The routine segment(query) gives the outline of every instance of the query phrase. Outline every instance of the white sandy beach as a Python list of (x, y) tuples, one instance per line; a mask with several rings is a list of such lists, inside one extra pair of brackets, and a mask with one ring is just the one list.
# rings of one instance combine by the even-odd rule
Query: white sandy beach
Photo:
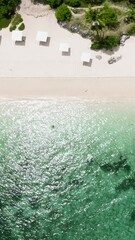
[(28, 77), (22, 78), (11, 78), (7, 77), (5, 78), (0, 78), (0, 98), (6, 98), (10, 99), (14, 98), (19, 99), (19, 98), (23, 99), (28, 98), (51, 98), (55, 97), (60, 98), (67, 98), (71, 97), (74, 98), (88, 99), (92, 101), (113, 102), (135, 102), (135, 78), (128, 78), (124, 77), (114, 78), (68, 78), (61, 77), (53, 78), (26, 78)]
[[(134, 65), (135, 61), (135, 56), (134, 52), (135, 46), (135, 38), (133, 37), (127, 40), (125, 45), (120, 47), (119, 50), (110, 55), (101, 51), (98, 52), (90, 50), (91, 41), (83, 38), (80, 35), (69, 32), (58, 25), (53, 11), (47, 6), (37, 5), (39, 6), (34, 5), (28, 0), (23, 0), (20, 11), (25, 23), (25, 29), (22, 35), (26, 37), (25, 46), (19, 46), (14, 43), (11, 38), (11, 32), (7, 29), (2, 29), (1, 34), (2, 38), (0, 48), (0, 80), (1, 86), (0, 95), (5, 96), (7, 92), (10, 92), (10, 88), (16, 92), (18, 91), (18, 96), (27, 96), (33, 92), (33, 96), (45, 95), (52, 95), (60, 89), (66, 94), (64, 95), (78, 96), (76, 88), (82, 85), (83, 91), (89, 89), (89, 94), (84, 94), (90, 96), (90, 89), (98, 89), (98, 94), (100, 94), (100, 89), (105, 87), (108, 96), (111, 91), (113, 97), (115, 94), (114, 88), (119, 96), (120, 91), (123, 97), (134, 97), (135, 87), (134, 81), (135, 73), (135, 69)], [(41, 46), (36, 40), (36, 35), (38, 30), (48, 31), (50, 39), (49, 46)], [(82, 52), (90, 52), (93, 60), (91, 66), (84, 66), (80, 59)], [(63, 56), (59, 50), (59, 46), (60, 42), (68, 42), (71, 49), (70, 56)], [(120, 57), (122, 58), (117, 62), (112, 64), (108, 64), (108, 61), (111, 56)], [(5, 94), (2, 94), (3, 82), (8, 84)], [(34, 87), (36, 85), (37, 91), (41, 88), (40, 94), (36, 94)], [(16, 85), (14, 85), (18, 78), (18, 90), (16, 91)], [(53, 78), (53, 89), (51, 86), (50, 79)], [(72, 94), (66, 92), (72, 89)], [(40, 84), (44, 85), (43, 90), (41, 86), (37, 86)], [(127, 78), (131, 78), (130, 79), (127, 85)], [(64, 79), (69, 77), (69, 81)], [(97, 80), (93, 82), (92, 78)], [(19, 90), (19, 85), (22, 88)], [(99, 60), (98, 55), (101, 59)], [(37, 79), (39, 78), (43, 81)], [(89, 80), (84, 80), (84, 78)]]

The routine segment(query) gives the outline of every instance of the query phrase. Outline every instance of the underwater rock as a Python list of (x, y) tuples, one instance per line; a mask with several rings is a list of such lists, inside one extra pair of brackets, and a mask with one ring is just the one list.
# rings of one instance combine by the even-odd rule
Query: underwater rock
[(76, 185), (80, 184), (79, 183), (79, 180), (77, 179), (73, 179), (71, 182), (71, 184)]
[(17, 187), (12, 188), (9, 192), (10, 192), (10, 195), (13, 201), (17, 201), (21, 200), (22, 194), (21, 190)]
[(116, 188), (116, 190), (123, 191), (121, 190), (125, 191), (131, 189), (129, 188), (133, 188), (135, 191), (135, 177), (129, 177), (131, 178), (127, 178), (122, 181)]
[(126, 172), (130, 172), (131, 170), (131, 168), (129, 164), (127, 164), (127, 159), (125, 159), (127, 158), (123, 159), (120, 157), (121, 160), (117, 162), (111, 163), (107, 163), (100, 166), (101, 169), (105, 172), (113, 172), (117, 173), (118, 171), (123, 170)]
[(135, 209), (134, 209), (131, 214), (131, 220), (134, 221), (135, 221)]
[(1, 199), (0, 202), (0, 210), (2, 210), (6, 205)]
[(14, 238), (12, 232), (12, 228), (10, 224), (9, 223), (8, 218), (4, 215), (2, 211), (0, 211), (0, 239), (3, 240), (13, 240), (17, 238)]
[(74, 179), (70, 181), (69, 180), (69, 185), (76, 186), (74, 185), (79, 185), (83, 184), (83, 180), (79, 179)]
[(36, 196), (32, 197), (29, 201), (29, 203), (32, 209), (37, 209), (39, 207), (40, 203), (40, 197)]
[(18, 219), (19, 217), (19, 219), (23, 219), (24, 215), (24, 210), (21, 208), (20, 208), (14, 213), (14, 217)]
[(105, 164), (104, 164), (99, 167), (105, 172), (109, 172), (114, 170), (114, 168), (112, 164), (109, 163)]

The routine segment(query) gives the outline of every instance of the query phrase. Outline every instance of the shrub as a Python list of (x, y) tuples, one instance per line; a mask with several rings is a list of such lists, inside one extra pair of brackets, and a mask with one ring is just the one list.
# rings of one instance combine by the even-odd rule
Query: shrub
[(94, 41), (91, 46), (91, 49), (96, 50), (102, 49), (102, 43), (98, 41)]
[(110, 50), (116, 47), (120, 44), (120, 37), (116, 35), (112, 36), (108, 36), (103, 39), (103, 48), (108, 49), (106, 50)]
[[(22, 28), (23, 28), (23, 23), (22, 22), (23, 20), (20, 14), (17, 13), (14, 16), (11, 22), (11, 25), (9, 29), (11, 31), (15, 30), (17, 27), (21, 22), (22, 24), (20, 26), (22, 25)], [(22, 29), (22, 30), (24, 30)], [(21, 29), (20, 30), (21, 30)]]
[(127, 15), (127, 19), (126, 17), (127, 22), (134, 22), (135, 20), (135, 9), (133, 8), (132, 8), (128, 11)]
[(119, 2), (117, 3), (124, 1), (122, 0), (111, 0), (114, 2)]
[(69, 21), (70, 20), (72, 15), (71, 16), (71, 12), (68, 8), (67, 5), (63, 3), (62, 5), (57, 8), (55, 14), (58, 21), (59, 22)]
[(16, 13), (13, 18), (12, 21), (12, 25), (16, 25), (16, 26), (22, 22), (23, 20), (20, 14)]
[(107, 26), (109, 28), (113, 28), (117, 26), (118, 22), (118, 14), (115, 9), (114, 9), (111, 7), (106, 3), (107, 4), (104, 4), (103, 8), (97, 9), (92, 9), (90, 6), (89, 9), (86, 13), (85, 17), (86, 21), (91, 23), (92, 22), (97, 22), (103, 27)]
[(107, 50), (110, 50), (116, 47), (120, 44), (120, 37), (116, 35), (112, 36), (108, 36), (104, 38), (98, 40), (94, 40), (94, 41), (91, 46), (91, 49), (95, 49), (93, 50), (99, 49), (103, 49), (103, 48)]
[(65, 0), (64, 2), (68, 5), (72, 7), (79, 7), (81, 5), (81, 1), (79, 0)]
[(103, 24), (110, 28), (115, 27), (117, 26), (118, 22), (118, 15), (115, 9), (109, 6), (109, 4), (105, 3), (103, 7), (103, 9), (102, 7), (98, 14), (98, 18), (101, 22), (105, 23)]
[(0, 30), (3, 28), (5, 28), (9, 26), (11, 19), (2, 18), (1, 20), (0, 18)]
[(16, 29), (16, 25), (11, 25), (9, 29), (10, 32), (14, 31)]
[(60, 6), (63, 2), (63, 0), (48, 0), (48, 4), (49, 4), (51, 8), (56, 8)]
[(11, 15), (15, 12), (16, 8), (20, 3), (22, 1), (18, 0), (0, 0), (0, 19), (4, 17), (7, 18), (11, 17)]
[(87, 5), (89, 4), (94, 5), (98, 5), (102, 4), (105, 0), (81, 0), (81, 2)]
[(130, 35), (135, 35), (135, 24), (131, 26), (127, 33)]
[(91, 6), (87, 12), (86, 11), (85, 17), (86, 21), (90, 23), (93, 21), (97, 21), (97, 17), (98, 11), (93, 9), (91, 9)]
[(21, 31), (22, 31), (26, 28), (25, 27), (24, 23), (20, 23), (22, 24), (17, 28)]
[(134, 4), (135, 4), (135, 0), (129, 0), (129, 3)]

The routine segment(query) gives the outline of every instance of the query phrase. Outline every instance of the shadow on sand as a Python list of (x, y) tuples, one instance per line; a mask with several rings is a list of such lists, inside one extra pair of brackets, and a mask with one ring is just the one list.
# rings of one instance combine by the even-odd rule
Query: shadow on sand
[(15, 45), (21, 46), (25, 46), (26, 42), (26, 37), (23, 36), (22, 39), (22, 41), (15, 41)]
[(46, 42), (40, 41), (39, 44), (41, 46), (49, 46), (50, 44), (50, 37), (47, 37), (47, 41)]

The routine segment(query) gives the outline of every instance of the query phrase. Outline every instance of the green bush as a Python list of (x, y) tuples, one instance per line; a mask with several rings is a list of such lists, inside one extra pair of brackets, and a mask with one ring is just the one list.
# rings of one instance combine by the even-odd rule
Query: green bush
[(81, 4), (89, 5), (88, 4), (94, 5), (98, 5), (102, 4), (105, 0), (81, 0)]
[(113, 7), (110, 7), (108, 3), (105, 3), (103, 7), (103, 9), (102, 7), (98, 14), (98, 18), (100, 22), (104, 22), (102, 23), (109, 28), (112, 28), (117, 26), (118, 22), (118, 14), (116, 10), (117, 9), (111, 8)]
[(110, 50), (116, 47), (120, 44), (120, 37), (116, 35), (112, 36), (108, 36), (103, 39), (103, 48), (108, 49), (106, 50)]
[(5, 28), (9, 26), (11, 19), (2, 18), (1, 20), (0, 18), (0, 30), (3, 28)]
[(118, 12), (117, 14), (116, 10), (109, 6), (110, 5), (106, 3), (102, 8), (98, 9), (93, 9), (90, 7), (88, 11), (86, 13), (85, 17), (86, 21), (91, 23), (92, 22), (97, 22), (103, 27), (113, 28), (117, 26), (118, 22)]
[(24, 23), (20, 23), (22, 24), (17, 28), (21, 31), (22, 31), (26, 28), (25, 27)]
[(116, 47), (120, 44), (120, 37), (116, 35), (112, 36), (108, 36), (104, 38), (98, 40), (94, 40), (94, 41), (91, 46), (91, 49), (95, 49), (94, 50), (98, 49), (102, 49), (111, 50)]
[(113, 2), (118, 3), (124, 1), (122, 0), (112, 0)]
[(0, 19), (4, 17), (7, 18), (11, 17), (11, 15), (13, 15), (15, 11), (17, 6), (19, 5), (21, 1), (19, 0), (0, 0)]
[(70, 21), (68, 20), (70, 20), (72, 15), (71, 12), (65, 3), (62, 4), (62, 5), (57, 8), (55, 14), (58, 22)]
[(16, 25), (16, 26), (22, 22), (23, 20), (20, 14), (16, 13), (13, 18), (12, 21), (12, 25)]
[(47, 1), (51, 8), (56, 8), (60, 6), (63, 2), (63, 0), (49, 0)]
[(10, 32), (14, 31), (16, 29), (16, 25), (11, 25), (9, 29)]
[[(24, 24), (22, 22), (23, 20), (20, 14), (16, 13), (12, 19), (10, 28), (8, 29), (11, 31), (15, 30), (20, 23), (22, 23), (20, 26), (22, 26), (22, 27), (21, 27), (23, 31), (23, 27), (25, 26), (23, 26)], [(20, 28), (20, 30), (21, 30), (21, 29)]]
[(66, 4), (72, 7), (79, 7), (81, 5), (81, 1), (79, 0), (64, 0), (65, 4)]
[(102, 49), (102, 43), (98, 41), (94, 41), (91, 46), (91, 49), (96, 50)]
[(135, 20), (135, 9), (133, 8), (132, 8), (128, 11), (127, 16), (127, 21), (130, 22), (134, 22)]
[(132, 4), (135, 4), (135, 0), (130, 0), (128, 1)]
[(93, 9), (90, 7), (88, 11), (86, 12), (85, 17), (86, 21), (90, 23), (93, 21), (94, 21), (94, 22), (98, 20), (98, 11)]
[(131, 26), (127, 33), (129, 34), (127, 35), (135, 35), (135, 24)]

